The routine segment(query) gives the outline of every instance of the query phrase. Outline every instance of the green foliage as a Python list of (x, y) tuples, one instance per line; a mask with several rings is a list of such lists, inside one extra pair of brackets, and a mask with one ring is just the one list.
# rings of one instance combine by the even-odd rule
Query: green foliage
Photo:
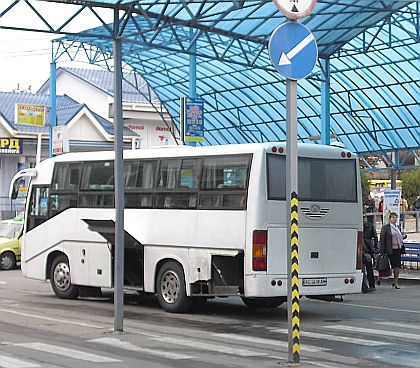
[(370, 192), (369, 179), (368, 175), (366, 173), (362, 172), (361, 173), (361, 177), (362, 195), (362, 200), (364, 201), (367, 197)]
[(407, 170), (403, 170), (401, 173), (402, 187), (402, 191), (403, 195), (406, 199), (410, 208), (414, 201), (420, 193), (420, 167), (415, 169)]

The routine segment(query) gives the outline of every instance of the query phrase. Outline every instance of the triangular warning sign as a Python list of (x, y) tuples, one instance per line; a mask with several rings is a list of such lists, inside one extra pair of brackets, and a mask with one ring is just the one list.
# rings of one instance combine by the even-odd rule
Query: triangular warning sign
[(296, 9), (296, 5), (294, 3), (292, 10), (290, 11), (295, 12), (299, 12), (297, 8)]

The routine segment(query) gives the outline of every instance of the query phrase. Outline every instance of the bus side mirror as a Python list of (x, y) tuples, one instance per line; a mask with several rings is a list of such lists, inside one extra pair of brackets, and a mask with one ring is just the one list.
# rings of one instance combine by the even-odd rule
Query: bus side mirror
[(17, 198), (19, 191), (19, 183), (20, 182), (16, 181), (14, 182), (9, 194), (10, 200), (11, 198), (13, 200)]
[(26, 169), (22, 170), (15, 174), (11, 181), (9, 189), (9, 198), (13, 200), (17, 198), (19, 191), (20, 185), (19, 187), (20, 180), (21, 178), (26, 177), (32, 178), (36, 177), (37, 173), (36, 169), (32, 168), (28, 169)]

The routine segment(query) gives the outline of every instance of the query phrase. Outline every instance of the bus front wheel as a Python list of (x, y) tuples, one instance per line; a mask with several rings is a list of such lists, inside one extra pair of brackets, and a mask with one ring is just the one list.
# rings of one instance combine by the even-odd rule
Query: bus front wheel
[(76, 299), (79, 295), (79, 288), (71, 283), (71, 279), (69, 263), (68, 258), (64, 255), (60, 255), (53, 259), (50, 271), (50, 280), (51, 286), (56, 296), (62, 299)]
[(173, 261), (168, 261), (161, 266), (158, 272), (156, 282), (156, 291), (158, 300), (160, 305), (166, 312), (179, 313), (187, 312), (191, 307), (193, 302), (192, 298), (188, 297), (186, 293), (186, 289), (184, 273), (182, 266), (178, 263)]
[(16, 268), (16, 258), (14, 254), (14, 253), (7, 251), (3, 253), (2, 253), (0, 257), (0, 269), (5, 270), (11, 270), (15, 268)]

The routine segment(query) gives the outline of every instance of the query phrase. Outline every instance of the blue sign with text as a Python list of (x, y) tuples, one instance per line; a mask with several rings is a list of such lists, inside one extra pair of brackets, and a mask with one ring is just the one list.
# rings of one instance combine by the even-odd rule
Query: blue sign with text
[(316, 63), (318, 56), (318, 49), (314, 36), (306, 26), (296, 22), (286, 22), (277, 27), (273, 32), (269, 41), (269, 52), (271, 61), (275, 69), (287, 78), (295, 80), (304, 78), (311, 73)]
[(185, 142), (205, 142), (204, 133), (204, 100), (197, 98), (185, 98), (184, 115), (185, 113)]

